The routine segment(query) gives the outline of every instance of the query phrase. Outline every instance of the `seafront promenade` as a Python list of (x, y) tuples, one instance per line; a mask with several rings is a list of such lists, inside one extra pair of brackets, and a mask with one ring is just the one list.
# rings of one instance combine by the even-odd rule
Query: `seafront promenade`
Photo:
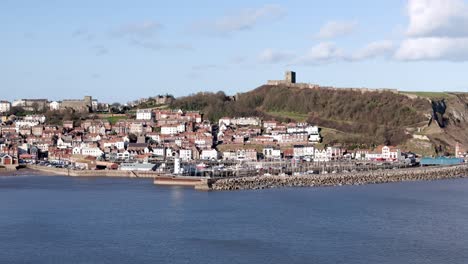
[(153, 179), (155, 185), (176, 186), (190, 186), (194, 187), (198, 185), (206, 179), (205, 177), (198, 177), (180, 176), (156, 172), (140, 171), (132, 171), (110, 170), (72, 170), (60, 168), (47, 167), (34, 165), (27, 165), (26, 168), (43, 174), (54, 175), (77, 177), (109, 177), (132, 178)]
[(27, 165), (26, 168), (29, 169), (41, 172), (45, 174), (60, 175), (64, 176), (87, 177), (114, 177), (137, 178), (153, 178), (160, 175), (160, 173), (153, 172), (139, 171), (132, 171), (110, 170), (73, 170), (61, 168), (49, 167), (33, 165)]

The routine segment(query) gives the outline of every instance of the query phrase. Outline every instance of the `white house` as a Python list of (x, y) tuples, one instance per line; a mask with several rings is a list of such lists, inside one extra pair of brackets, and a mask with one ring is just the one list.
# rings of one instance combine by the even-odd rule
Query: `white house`
[(200, 159), (205, 160), (214, 160), (218, 159), (218, 151), (215, 149), (205, 149), (201, 151)]
[(182, 124), (178, 124), (177, 127), (177, 131), (178, 133), (182, 133), (186, 131), (186, 127), (185, 123), (180, 123)]
[(165, 149), (165, 154), (167, 158), (175, 157), (174, 156), (172, 150), (172, 148), (169, 148), (169, 147)]
[(0, 101), (0, 113), (2, 113), (9, 112), (11, 107), (11, 103), (7, 101)]
[(145, 135), (148, 137), (152, 140), (156, 142), (160, 142), (160, 134), (156, 132), (149, 132)]
[(23, 127), (33, 127), (39, 125), (39, 122), (37, 121), (31, 121), (21, 120), (17, 120), (19, 121), (15, 121), (15, 126), (16, 132), (19, 132), (19, 129)]
[(323, 162), (330, 161), (330, 159), (326, 150), (326, 149), (321, 150), (319, 149), (315, 149), (314, 153), (314, 157), (313, 159), (314, 161), (318, 161)]
[(401, 153), (400, 149), (397, 148), (392, 146), (379, 146), (373, 151), (358, 151), (356, 154), (356, 159), (375, 160), (386, 160), (390, 161), (393, 160), (400, 160), (404, 158), (402, 154)]
[(100, 157), (104, 154), (102, 150), (96, 147), (86, 147), (81, 149), (81, 155), (88, 156)]
[(256, 161), (257, 159), (257, 154), (256, 150), (252, 149), (239, 149), (234, 151), (235, 150), (227, 151), (223, 152), (223, 160), (236, 161)]
[(138, 109), (136, 113), (136, 119), (139, 120), (152, 120), (153, 116), (153, 114), (152, 109)]
[(159, 157), (164, 157), (166, 153), (165, 151), (167, 150), (163, 147), (156, 147), (154, 148), (153, 149), (153, 155)]
[(43, 115), (26, 115), (24, 118), (25, 121), (32, 121), (32, 122), (36, 121), (40, 123), (45, 123), (46, 119), (47, 118)]
[(321, 134), (310, 134), (309, 137), (309, 142), (317, 143), (321, 141), (322, 139), (320, 135)]
[(179, 147), (182, 147), (182, 139), (181, 138), (177, 138), (174, 140), (174, 144)]
[(190, 149), (180, 149), (179, 152), (179, 158), (184, 161), (192, 160), (192, 150)]
[(49, 145), (50, 147), (53, 143), (54, 142), (44, 141), (40, 141), (42, 142), (38, 142), (34, 145), (36, 145), (36, 147), (45, 152), (47, 152), (49, 149)]
[(269, 147), (265, 147), (262, 152), (264, 156), (264, 158), (269, 159), (280, 159), (281, 157), (281, 150), (279, 148)]
[(61, 137), (59, 137), (56, 144), (58, 148), (62, 149), (71, 148), (72, 146), (72, 141), (70, 140), (66, 140)]
[(230, 126), (231, 122), (231, 119), (227, 117), (222, 117), (224, 118), (220, 118), (218, 124), (220, 128), (223, 124), (226, 126)]
[(218, 128), (219, 132), (219, 133), (223, 133), (222, 132), (227, 130), (227, 125), (223, 123), (220, 125), (219, 126), (219, 130)]
[(326, 152), (327, 152), (327, 156), (331, 159), (332, 159), (344, 156), (343, 155), (343, 149), (336, 147), (327, 147)]
[(179, 133), (178, 130), (178, 126), (162, 126), (161, 129), (161, 134), (164, 135), (174, 135)]
[(400, 149), (397, 148), (392, 146), (383, 146), (381, 149), (382, 154), (382, 158), (388, 160), (399, 160), (403, 159)]
[(123, 139), (119, 139), (115, 138), (116, 139), (112, 139), (105, 141), (103, 141), (103, 146), (104, 148), (111, 147), (115, 147), (119, 150), (121, 150), (125, 148), (125, 143)]
[(237, 160), (237, 153), (234, 151), (224, 151), (222, 154), (223, 160), (225, 160), (232, 161)]
[(301, 124), (303, 125), (292, 126), (287, 128), (287, 132), (290, 133), (306, 132), (310, 135), (311, 134), (317, 134), (319, 133), (319, 129), (317, 126), (307, 125)]
[(277, 121), (273, 120), (269, 121), (264, 121), (263, 123), (263, 127), (266, 129), (273, 129), (277, 127), (278, 123)]
[(59, 110), (61, 105), (61, 103), (57, 101), (53, 101), (49, 103), (49, 109), (52, 110)]
[(81, 153), (81, 149), (83, 148), (76, 146), (78, 147), (74, 147), (72, 150), (72, 154), (75, 155), (80, 155)]
[(315, 152), (315, 148), (313, 146), (307, 145), (295, 145), (293, 148), (293, 154), (295, 158), (308, 157), (314, 157)]
[(230, 120), (231, 124), (241, 126), (259, 126), (261, 125), (261, 121), (260, 118), (256, 117), (241, 117), (239, 118), (235, 118)]
[(257, 161), (257, 154), (256, 150), (252, 149), (238, 149), (236, 152), (236, 159), (239, 161), (245, 161), (243, 160), (250, 161)]

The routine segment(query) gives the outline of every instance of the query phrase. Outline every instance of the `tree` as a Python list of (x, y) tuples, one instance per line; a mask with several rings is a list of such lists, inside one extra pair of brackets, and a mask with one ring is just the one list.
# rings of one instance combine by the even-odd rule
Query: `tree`
[(22, 116), (26, 115), (27, 113), (27, 112), (23, 107), (19, 106), (14, 106), (10, 108), (9, 115)]
[(138, 136), (132, 133), (131, 133), (127, 136), (129, 137), (130, 143), (136, 143), (138, 139)]

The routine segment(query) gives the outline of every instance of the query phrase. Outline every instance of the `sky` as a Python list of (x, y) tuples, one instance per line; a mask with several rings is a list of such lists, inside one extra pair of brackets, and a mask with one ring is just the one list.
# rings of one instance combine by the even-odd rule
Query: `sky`
[(181, 96), (203, 91), (224, 91), (230, 95), (251, 90), (263, 84), (268, 80), (282, 79), (286, 70), (297, 71), (297, 81), (339, 87), (392, 88), (415, 91), (468, 91), (468, 0), (327, 0), (307, 0), (269, 1), (256, 0), (216, 1), (99, 0), (62, 1), (58, 0), (0, 0), (0, 100), (13, 100), (22, 98), (75, 99), (90, 95), (102, 102), (125, 102), (139, 98), (165, 94)]

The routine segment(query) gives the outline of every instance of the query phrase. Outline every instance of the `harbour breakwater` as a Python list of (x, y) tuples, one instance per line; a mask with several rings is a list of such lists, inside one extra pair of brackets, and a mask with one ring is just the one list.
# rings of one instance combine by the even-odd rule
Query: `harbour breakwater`
[(420, 181), (464, 178), (468, 177), (468, 165), (457, 165), (459, 166), (441, 167), (428, 167), (405, 169), (385, 170), (352, 173), (330, 174), (321, 174), (290, 176), (260, 176), (220, 179), (210, 184), (210, 190), (249, 190), (288, 187), (321, 187), (332, 186), (353, 185), (376, 184), (397, 182), (410, 181)]

